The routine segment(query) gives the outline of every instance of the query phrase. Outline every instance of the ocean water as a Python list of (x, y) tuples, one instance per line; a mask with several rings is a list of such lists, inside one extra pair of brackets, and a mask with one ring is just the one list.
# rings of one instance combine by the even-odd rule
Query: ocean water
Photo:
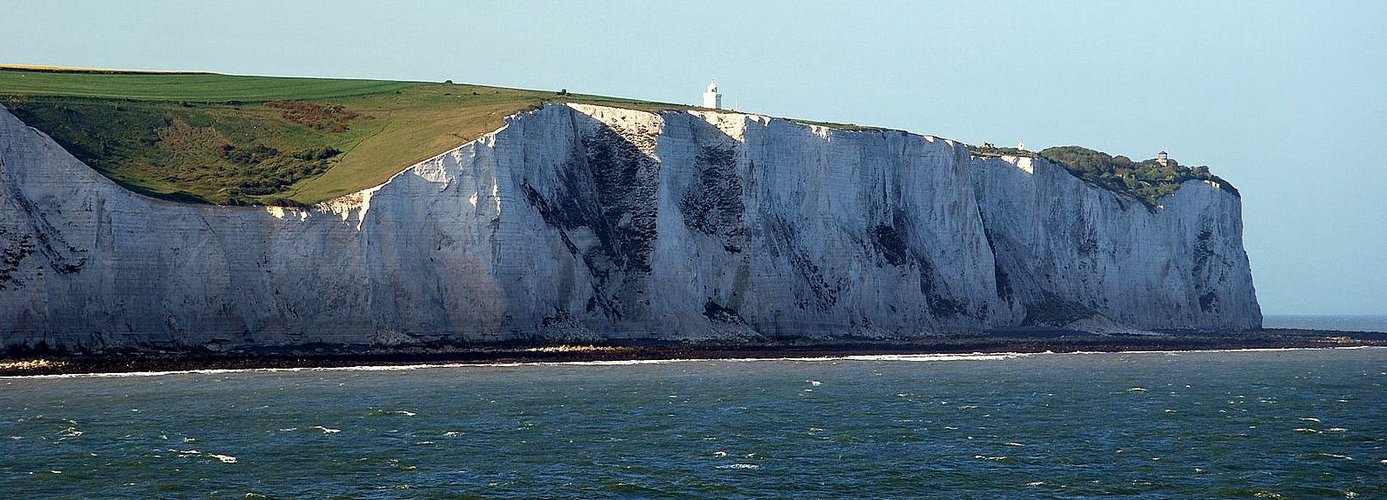
[(805, 360), (739, 360), (237, 371), (109, 376), (0, 378), (0, 490), (4, 497), (359, 497), (363, 498), (550, 497), (1077, 497), (1115, 495), (1150, 497), (1384, 497), (1387, 491), (1387, 348), (1337, 350), (864, 357)]
[(1281, 315), (1269, 314), (1264, 317), (1264, 328), (1312, 329), (1347, 331), (1376, 332), (1387, 332), (1387, 315)]

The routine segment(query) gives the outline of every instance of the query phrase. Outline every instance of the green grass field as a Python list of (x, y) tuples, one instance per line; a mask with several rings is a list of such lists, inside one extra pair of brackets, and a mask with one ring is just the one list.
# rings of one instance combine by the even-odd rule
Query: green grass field
[[(501, 127), (506, 116), (550, 102), (586, 103), (652, 111), (687, 109), (691, 106), (586, 95), (459, 84), (366, 80), (244, 76), (203, 73), (144, 72), (0, 66), (0, 102), (25, 122), (45, 132), (81, 160), (129, 189), (160, 198), (220, 204), (313, 204), (377, 185), (409, 166)], [(1189, 178), (1214, 179), (1236, 194), (1231, 186), (1209, 173), (1207, 167), (1155, 166), (1154, 159), (1139, 163), (1081, 148), (1054, 148), (1040, 152), (1082, 179), (1114, 191), (1130, 193), (1151, 207)], [(795, 120), (801, 123), (850, 130), (883, 130), (855, 125)], [(973, 148), (980, 154), (1002, 154), (1008, 151)]]
[(222, 204), (304, 204), (320, 202), (376, 185), (409, 166), (501, 127), (506, 116), (550, 102), (590, 103), (651, 111), (685, 109), (689, 106), (593, 96), (470, 85), (366, 80), (241, 76), (204, 73), (171, 73), (0, 67), (0, 102), (23, 120), (48, 134), (84, 162), (131, 190), (162, 198)]

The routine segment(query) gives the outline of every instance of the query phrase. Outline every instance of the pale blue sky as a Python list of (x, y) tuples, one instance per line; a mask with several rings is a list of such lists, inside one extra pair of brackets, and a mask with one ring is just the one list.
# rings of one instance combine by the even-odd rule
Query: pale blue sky
[(477, 2), (427, 1), (351, 2), (240, 1), (202, 2), (5, 0), (0, 63), (155, 69), (197, 69), (231, 73), (430, 80), (550, 89), (692, 103), (710, 78), (717, 79), (728, 103), (756, 113), (899, 128), (977, 143), (1026, 144), (1031, 149), (1072, 143), (1143, 159), (1164, 148), (1184, 164), (1207, 164), (1244, 193), (1245, 238), (1261, 303), (1266, 313), (1387, 314), (1387, 147), (1387, 2), (749, 2)]

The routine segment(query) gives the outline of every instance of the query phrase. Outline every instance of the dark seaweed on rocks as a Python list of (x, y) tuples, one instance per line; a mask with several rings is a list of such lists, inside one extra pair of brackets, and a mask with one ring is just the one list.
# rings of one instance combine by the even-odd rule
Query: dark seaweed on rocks
[(717, 322), (737, 324), (746, 324), (746, 322), (735, 309), (718, 304), (711, 298), (705, 303), (704, 310), (704, 315), (711, 320)]
[(1027, 314), (1022, 323), (1023, 326), (1037, 326), (1060, 327), (1081, 319), (1092, 317), (1095, 313), (1094, 309), (1072, 301), (1066, 300), (1056, 296), (1050, 295), (1040, 302), (1026, 305)]

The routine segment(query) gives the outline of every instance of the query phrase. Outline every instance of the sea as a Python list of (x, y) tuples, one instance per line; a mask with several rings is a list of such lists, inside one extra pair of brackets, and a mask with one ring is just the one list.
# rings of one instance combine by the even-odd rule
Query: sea
[(1370, 332), (1387, 332), (1387, 315), (1265, 315), (1263, 324), (1265, 328), (1303, 329)]
[(691, 360), (246, 370), (0, 378), (0, 498), (205, 498), (573, 498), (791, 497), (796, 498), (1077, 498), (1097, 496), (1160, 498), (1387, 498), (1387, 348), (1228, 351), (846, 356), (805, 359)]

